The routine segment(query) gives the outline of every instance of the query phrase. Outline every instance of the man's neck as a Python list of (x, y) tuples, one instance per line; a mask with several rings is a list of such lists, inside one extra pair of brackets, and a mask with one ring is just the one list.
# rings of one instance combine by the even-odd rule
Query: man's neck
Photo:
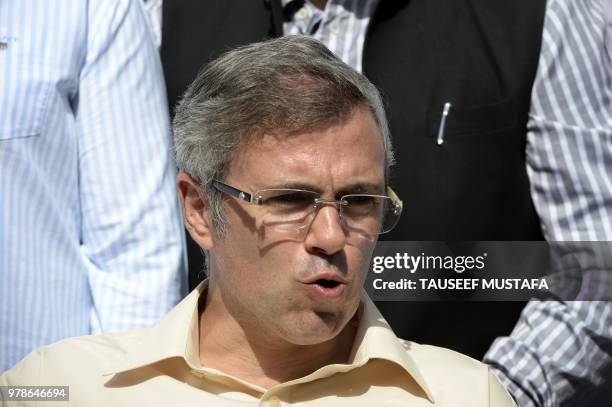
[(269, 388), (277, 384), (303, 377), (326, 365), (338, 363), (347, 363), (355, 335), (356, 329), (349, 324), (334, 339), (315, 345), (298, 345), (263, 335), (261, 331), (257, 332), (244, 327), (235, 319), (215, 308), (215, 302), (207, 304), (199, 319), (199, 352), (200, 360), (203, 366), (218, 370), (264, 388)]
[(324, 10), (326, 6), (327, 0), (310, 0), (311, 3), (316, 7), (321, 10)]

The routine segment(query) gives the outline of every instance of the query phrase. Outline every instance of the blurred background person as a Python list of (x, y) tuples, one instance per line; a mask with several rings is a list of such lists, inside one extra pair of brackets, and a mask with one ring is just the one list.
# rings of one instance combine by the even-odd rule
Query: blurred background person
[(2, 0), (0, 7), (0, 371), (6, 370), (33, 349), (66, 337), (102, 331), (117, 331), (151, 325), (183, 297), (186, 287), (183, 230), (174, 182), (176, 171), (172, 159), (167, 105), (160, 62), (146, 15), (140, 0), (94, 0), (86, 2), (74, 0)]
[(612, 309), (610, 288), (612, 284), (612, 101), (612, 64), (606, 50), (606, 9), (612, 6), (612, 0), (592, 1), (549, 0), (538, 71), (532, 91), (532, 106), (528, 124), (527, 163), (536, 205), (547, 241), (571, 242), (576, 252), (572, 261), (578, 258), (580, 271), (583, 275), (577, 301), (530, 301), (511, 335), (497, 340), (484, 359), (496, 369), (499, 377), (521, 406), (612, 406)]

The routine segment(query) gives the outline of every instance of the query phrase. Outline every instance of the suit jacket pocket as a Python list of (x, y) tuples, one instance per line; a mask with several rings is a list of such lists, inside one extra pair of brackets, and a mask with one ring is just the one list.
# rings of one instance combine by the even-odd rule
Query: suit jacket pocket
[[(501, 133), (505, 130), (513, 128), (516, 124), (516, 116), (515, 107), (512, 99), (504, 99), (504, 100), (492, 103), (484, 104), (470, 105), (452, 104), (448, 112), (444, 126), (444, 139), (448, 140), (456, 137), (486, 135), (492, 135)], [(428, 126), (429, 130), (427, 136), (436, 138), (440, 128), (444, 103), (431, 110), (428, 114)]]

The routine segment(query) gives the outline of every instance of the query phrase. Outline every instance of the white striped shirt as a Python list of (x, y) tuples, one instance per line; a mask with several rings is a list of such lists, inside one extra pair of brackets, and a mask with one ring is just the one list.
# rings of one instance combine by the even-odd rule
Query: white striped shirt
[(142, 4), (137, 0), (0, 0), (0, 371), (7, 369), (33, 349), (69, 336), (88, 334), (97, 330), (116, 331), (153, 324), (183, 296), (186, 282), (182, 223), (174, 185), (175, 171), (171, 156), (168, 113), (160, 63)]
[[(612, 0), (548, 0), (539, 65), (532, 93), (532, 107), (528, 125), (527, 166), (534, 203), (541, 219), (546, 239), (550, 241), (612, 241), (612, 63), (606, 54), (605, 35), (604, 2)], [(596, 405), (588, 399), (603, 387), (602, 372), (612, 366), (612, 304), (608, 301), (583, 301), (569, 302), (533, 301), (528, 304), (510, 337), (498, 338), (484, 359), (493, 366), (501, 380), (521, 406)], [(612, 265), (607, 259), (600, 270), (585, 270), (585, 283), (589, 273), (598, 272), (600, 278), (612, 279)], [(609, 253), (602, 258), (610, 259)]]
[(604, 47), (607, 53), (608, 61), (612, 66), (612, 0), (604, 0), (603, 8), (604, 10), (604, 15), (606, 22), (605, 28)]
[[(320, 10), (308, 1), (294, 14), (293, 18), (283, 23), (283, 35), (309, 35), (323, 43), (339, 58), (358, 72), (362, 71), (363, 46), (369, 22), (378, 0), (328, 0), (324, 10)], [(291, 0), (283, 0), (281, 5), (286, 6)]]
[(151, 29), (152, 29), (154, 35), (155, 43), (158, 49), (161, 47), (161, 43), (162, 15), (162, 0), (143, 0), (149, 19), (148, 19), (152, 25)]

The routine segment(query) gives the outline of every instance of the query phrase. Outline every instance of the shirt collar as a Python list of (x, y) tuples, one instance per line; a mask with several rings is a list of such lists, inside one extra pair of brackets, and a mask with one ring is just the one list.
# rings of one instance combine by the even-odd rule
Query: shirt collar
[(183, 358), (192, 369), (200, 366), (199, 357), (199, 319), (198, 306), (200, 295), (207, 290), (207, 281), (204, 281), (169, 312), (155, 325), (145, 331), (144, 336), (140, 336), (126, 344), (126, 355), (122, 355), (121, 359), (112, 361), (104, 371), (105, 376), (132, 370), (149, 365), (162, 360), (177, 357)]
[(360, 365), (366, 363), (370, 360), (377, 359), (387, 360), (400, 366), (411, 376), (424, 392), (429, 400), (434, 403), (434, 397), (430, 387), (429, 387), (416, 362), (411, 355), (410, 342), (402, 341), (397, 337), (364, 290), (362, 293), (362, 301), (360, 309), (360, 316), (358, 328), (354, 342), (351, 363)]
[[(202, 369), (199, 359), (199, 317), (198, 306), (202, 293), (206, 293), (208, 281), (205, 280), (166, 315), (154, 326), (147, 330), (144, 336), (127, 345), (127, 353), (120, 360), (111, 362), (103, 374), (106, 376), (140, 368), (162, 360), (177, 357), (184, 359), (191, 369)], [(398, 339), (366, 293), (362, 290), (362, 300), (357, 316), (358, 324), (349, 364), (343, 365), (334, 365), (335, 369), (330, 369), (326, 366), (307, 376), (285, 384), (304, 382), (362, 366), (375, 359), (383, 359), (401, 366), (417, 383), (430, 401), (434, 403), (433, 393), (428, 385), (411, 355), (410, 343)]]

